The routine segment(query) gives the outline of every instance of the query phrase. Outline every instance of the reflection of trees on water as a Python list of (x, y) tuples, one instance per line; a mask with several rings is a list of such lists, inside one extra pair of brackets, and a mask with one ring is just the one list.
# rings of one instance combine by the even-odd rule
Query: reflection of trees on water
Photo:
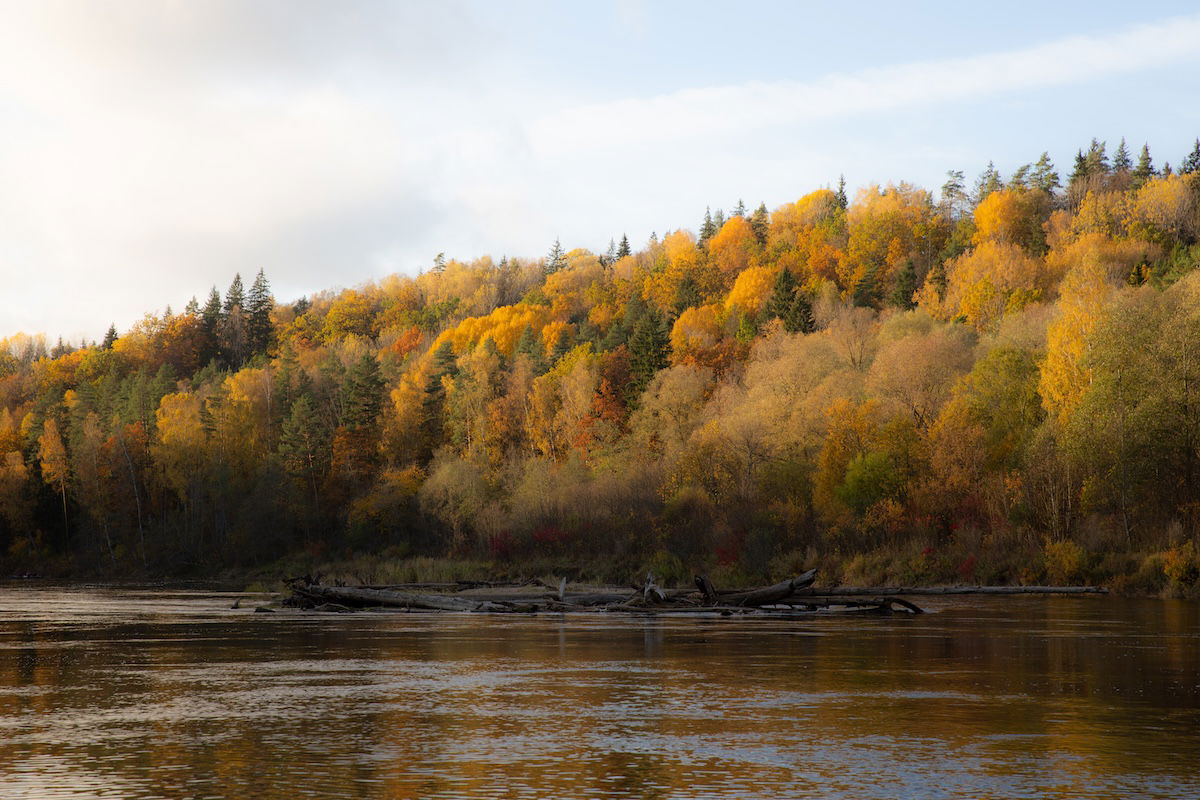
[(784, 795), (799, 785), (820, 785), (836, 796), (874, 796), (872, 785), (918, 786), (924, 781), (984, 794), (1014, 787), (1031, 793), (1089, 789), (1089, 796), (1113, 796), (1145, 779), (1180, 792), (1197, 788), (1187, 765), (1200, 762), (1194, 728), (1200, 721), (1200, 649), (1195, 646), (1200, 610), (1182, 602), (1034, 598), (972, 600), (920, 618), (815, 618), (801, 622), (730, 620), (562, 621), (422, 615), (174, 621), (58, 626), (36, 622), (0, 623), (0, 777), (32, 787), (28, 765), (43, 765), (86, 786), (122, 787), (122, 796), (354, 797), (545, 796), (658, 797)]

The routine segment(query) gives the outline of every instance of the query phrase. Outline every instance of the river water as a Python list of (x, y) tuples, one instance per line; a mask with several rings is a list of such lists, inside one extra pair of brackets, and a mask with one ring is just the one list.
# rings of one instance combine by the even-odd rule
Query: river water
[(925, 598), (931, 613), (916, 617), (815, 616), (799, 620), (628, 618), (601, 615), (261, 614), (229, 608), (234, 595), (198, 592), (0, 588), (0, 798), (723, 798), (1171, 798), (1200, 798), (1200, 603), (1099, 597)]

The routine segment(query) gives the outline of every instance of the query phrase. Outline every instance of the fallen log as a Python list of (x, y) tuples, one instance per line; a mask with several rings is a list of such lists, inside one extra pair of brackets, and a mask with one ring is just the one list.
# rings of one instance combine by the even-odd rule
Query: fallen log
[(1031, 594), (1108, 594), (1108, 588), (1097, 586), (949, 586), (927, 587), (848, 587), (826, 588), (817, 590), (822, 596), (939, 595), (1008, 595)]
[(760, 606), (780, 602), (811, 586), (815, 580), (816, 570), (812, 569), (798, 576), (771, 586), (751, 590), (725, 591), (717, 591), (706, 576), (696, 576), (695, 581), (701, 593), (709, 604), (714, 604), (717, 600), (721, 605), (736, 606)]
[(333, 587), (310, 584), (295, 584), (292, 589), (298, 594), (316, 603), (332, 603), (356, 607), (368, 607), (372, 606), (464, 612), (486, 611), (491, 612), (508, 612), (514, 610), (512, 606), (485, 600), (479, 600), (447, 595), (436, 595), (405, 593), (387, 590), (358, 587)]

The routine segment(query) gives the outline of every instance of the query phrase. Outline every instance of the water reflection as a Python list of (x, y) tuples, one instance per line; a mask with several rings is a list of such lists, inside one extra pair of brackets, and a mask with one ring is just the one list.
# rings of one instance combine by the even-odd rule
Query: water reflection
[(1200, 793), (1200, 615), (1195, 604), (1103, 598), (946, 599), (925, 617), (893, 619), (817, 617), (801, 621), (495, 617), (414, 614), (337, 616), (261, 615), (227, 609), (232, 598), (212, 594), (0, 589), (0, 797), (456, 798), (475, 797), (750, 798), (754, 797), (929, 798), (1189, 797)]

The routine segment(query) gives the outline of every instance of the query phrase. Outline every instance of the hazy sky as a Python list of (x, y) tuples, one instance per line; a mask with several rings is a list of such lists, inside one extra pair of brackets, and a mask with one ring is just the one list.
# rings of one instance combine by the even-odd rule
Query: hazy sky
[(429, 266), (437, 251), (462, 260), (485, 254), (542, 256), (557, 236), (565, 247), (602, 248), (626, 231), (636, 247), (654, 231), (697, 226), (706, 206), (779, 205), (845, 175), (849, 185), (907, 180), (936, 190), (949, 168), (974, 176), (992, 159), (1004, 174), (1048, 150), (1065, 178), (1076, 150), (1092, 138), (1150, 144), (1156, 161), (1178, 163), (1200, 133), (1200, 14), (1191, 2), (1004, 3), (980, 12), (963, 3), (637, 2), (307, 2), (303, 0), (0, 1), (0, 337), (21, 330), (99, 339), (111, 321), (123, 330), (147, 311), (160, 311), (264, 268), (279, 300)]

